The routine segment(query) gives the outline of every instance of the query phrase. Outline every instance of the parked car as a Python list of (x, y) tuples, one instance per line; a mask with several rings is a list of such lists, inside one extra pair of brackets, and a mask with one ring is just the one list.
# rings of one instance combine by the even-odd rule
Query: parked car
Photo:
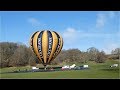
[(70, 67), (69, 65), (66, 65), (61, 68), (62, 70), (67, 69), (71, 68)]
[(69, 67), (71, 69), (75, 69), (76, 65), (74, 64)]

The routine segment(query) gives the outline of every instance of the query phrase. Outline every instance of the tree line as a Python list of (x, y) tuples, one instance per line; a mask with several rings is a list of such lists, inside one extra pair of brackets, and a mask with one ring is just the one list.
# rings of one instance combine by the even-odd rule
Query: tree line
[[(41, 63), (36, 56), (32, 51), (30, 48), (23, 44), (10, 42), (1, 42), (0, 45), (0, 66), (1, 68), (6, 67), (23, 66), (29, 65), (33, 66), (39, 63)], [(100, 51), (96, 48), (95, 47), (91, 47), (85, 52), (81, 51), (78, 49), (72, 49), (66, 50), (62, 50), (60, 53), (50, 64), (56, 64), (65, 63), (63, 62), (68, 63), (76, 63), (74, 62), (81, 63), (87, 63), (89, 61), (93, 61), (97, 63), (103, 63), (106, 61), (104, 60), (111, 59), (119, 59), (120, 55), (120, 48), (116, 48), (115, 50), (112, 50), (110, 55), (106, 55), (104, 51)]]

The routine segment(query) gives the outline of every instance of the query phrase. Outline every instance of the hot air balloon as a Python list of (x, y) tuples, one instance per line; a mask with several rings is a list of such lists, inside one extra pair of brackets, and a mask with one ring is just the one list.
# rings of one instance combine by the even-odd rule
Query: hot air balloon
[(45, 30), (41, 30), (43, 31), (37, 31), (31, 36), (30, 41), (30, 46), (32, 50), (36, 55), (41, 62), (44, 66), (45, 71), (46, 69), (46, 65), (50, 64), (51, 60), (52, 62), (60, 52), (63, 46), (63, 39), (57, 32), (53, 31)]

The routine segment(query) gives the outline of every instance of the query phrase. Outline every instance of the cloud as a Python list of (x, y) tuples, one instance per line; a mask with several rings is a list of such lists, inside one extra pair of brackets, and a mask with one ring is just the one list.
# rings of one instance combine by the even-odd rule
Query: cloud
[(117, 14), (113, 11), (108, 11), (107, 13), (105, 12), (100, 13), (102, 12), (100, 12), (97, 14), (96, 25), (97, 28), (103, 28), (106, 24), (107, 22), (108, 24), (110, 19), (114, 19)]
[[(69, 27), (69, 28), (66, 29), (61, 33), (63, 37), (64, 43), (64, 48), (68, 48), (66, 49), (73, 48), (79, 48), (80, 50), (79, 46), (80, 48), (80, 44), (81, 46), (82, 44), (81, 48), (85, 46), (82, 45), (85, 45), (89, 48), (89, 47), (93, 46), (97, 47), (98, 43), (101, 43), (103, 47), (102, 49), (105, 50), (106, 53), (110, 53), (111, 51), (112, 50), (120, 45), (119, 44), (118, 42), (117, 44), (112, 42), (113, 40), (113, 38), (120, 38), (116, 35), (118, 34), (112, 34), (98, 33), (87, 32), (84, 30), (85, 31), (81, 30), (78, 30), (74, 28)], [(104, 41), (105, 40), (107, 40), (107, 44), (106, 41), (105, 42)], [(104, 40), (101, 41), (100, 42), (99, 41), (99, 40)], [(97, 39), (98, 41), (98, 42), (96, 42)], [(89, 45), (86, 45), (87, 43)]]
[(37, 27), (41, 26), (45, 26), (46, 24), (41, 23), (40, 21), (35, 18), (28, 18), (28, 22), (31, 24), (33, 25), (31, 26)]
[(69, 27), (69, 28), (66, 29), (61, 33), (63, 37), (64, 42), (64, 46), (62, 46), (66, 49), (74, 48), (79, 47), (76, 45), (80, 45), (80, 42), (77, 41), (81, 38), (79, 38), (80, 31), (78, 31), (74, 28)]
[(120, 47), (120, 45), (117, 43), (107, 43), (103, 49), (104, 50), (106, 54), (110, 54), (112, 50), (114, 50), (116, 48)]
[(62, 34), (64, 41), (64, 48), (70, 49), (68, 48), (74, 48), (79, 47), (80, 43), (81, 43), (80, 40), (81, 39), (89, 36), (90, 38), (90, 35), (80, 30), (76, 30), (75, 28), (68, 27), (70, 28), (65, 29), (62, 33)]
[(28, 21), (30, 23), (33, 25), (39, 25), (40, 23), (37, 19), (33, 18), (29, 18)]
[(115, 36), (112, 34), (98, 33), (86, 32), (82, 30), (77, 30), (73, 28), (66, 28), (68, 29), (64, 30), (63, 35), (64, 38), (73, 40), (74, 39), (87, 38), (85, 37), (90, 38), (103, 38), (101, 37), (108, 38)]
[(68, 38), (71, 39), (69, 38), (73, 39), (77, 38), (78, 31), (77, 31), (73, 28), (67, 28), (63, 33), (63, 37), (66, 38)]
[(105, 14), (99, 13), (97, 16), (96, 23), (96, 27), (99, 28), (100, 28), (104, 27), (106, 20)]

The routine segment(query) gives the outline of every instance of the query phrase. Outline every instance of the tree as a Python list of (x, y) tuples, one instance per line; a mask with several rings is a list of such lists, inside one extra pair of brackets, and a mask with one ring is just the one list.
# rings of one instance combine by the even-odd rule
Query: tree
[(28, 57), (27, 47), (23, 45), (22, 45), (18, 46), (18, 47), (15, 51), (13, 55), (11, 56), (10, 60), (10, 64), (8, 65), (13, 66), (23, 66), (28, 64), (28, 60), (29, 56)]
[(96, 58), (95, 62), (100, 63), (104, 63), (106, 59), (106, 56), (104, 51), (100, 51), (102, 52), (97, 53), (97, 60)]
[(81, 51), (78, 49), (71, 49), (67, 50), (66, 54), (67, 52), (67, 57), (66, 55), (68, 62), (69, 60), (69, 63), (73, 62), (77, 62), (80, 61), (80, 55)]
[(51, 61), (53, 62), (62, 63), (65, 59), (66, 61), (66, 50), (62, 50), (55, 59), (56, 60)]
[[(19, 43), (6, 42), (2, 42), (1, 44), (0, 42), (0, 67), (3, 67), (18, 66), (35, 65), (38, 63), (41, 63), (41, 61), (37, 59), (39, 58), (33, 53), (31, 49), (23, 44)], [(99, 50), (93, 47), (92, 47), (88, 49), (87, 48), (87, 52), (82, 52), (78, 49), (72, 49), (66, 50), (62, 50), (55, 59), (56, 60), (54, 60), (49, 64), (56, 65), (54, 64), (67, 63), (86, 63), (88, 60), (98, 62), (96, 63), (101, 63), (105, 61), (106, 56), (104, 52), (105, 51), (99, 52)], [(119, 50), (120, 50), (119, 48), (115, 48), (117, 49), (113, 50), (115, 54), (115, 59), (117, 54), (119, 55)]]
[(38, 60), (37, 56), (36, 56), (33, 52), (29, 58), (29, 65), (34, 66), (38, 63), (39, 63)]
[(119, 59), (120, 61), (120, 48), (117, 48), (111, 51), (112, 57), (112, 59)]
[(18, 46), (17, 47), (17, 43), (7, 42), (1, 42), (0, 45), (0, 67), (8, 67), (9, 65), (10, 59), (9, 59), (13, 54), (15, 50), (16, 50)]
[(90, 61), (94, 61), (97, 60), (97, 55), (99, 52), (99, 50), (94, 47), (90, 47), (92, 48), (87, 49), (88, 56)]
[(110, 53), (115, 54), (119, 55), (120, 53), (120, 48), (116, 48), (115, 50), (111, 50), (113, 51)]
[(87, 52), (84, 52), (80, 53), (80, 61), (78, 62), (83, 63), (87, 63), (88, 59), (89, 61), (88, 53)]
[(57, 65), (58, 64), (65, 62), (66, 63), (81, 62), (80, 55), (81, 51), (78, 49), (71, 49), (67, 50), (62, 50), (60, 53), (55, 59), (52, 63), (55, 63), (55, 61)]

